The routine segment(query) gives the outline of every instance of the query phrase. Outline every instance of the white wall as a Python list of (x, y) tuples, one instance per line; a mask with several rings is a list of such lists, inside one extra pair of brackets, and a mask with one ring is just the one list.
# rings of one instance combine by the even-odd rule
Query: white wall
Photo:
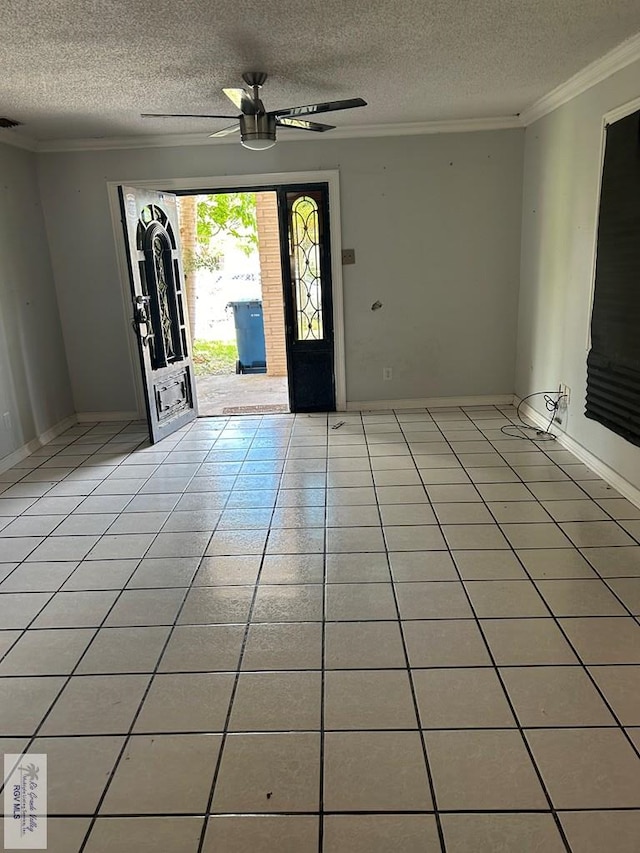
[[(49, 255), (36, 177), (35, 154), (0, 143), (0, 460), (44, 433), (73, 413), (73, 404)], [(9, 413), (10, 427), (5, 426), (4, 413)]]
[(640, 62), (628, 67), (530, 126), (526, 132), (523, 201), (521, 288), (519, 314), (516, 392), (522, 396), (536, 391), (554, 389), (562, 382), (571, 388), (571, 399), (566, 426), (568, 435), (634, 485), (640, 489), (640, 450), (595, 422), (584, 417), (584, 408), (595, 238), (601, 169), (600, 160), (602, 122), (604, 114), (640, 96)]
[[(513, 393), (514, 381), (515, 333), (519, 269), (523, 131), (517, 129), (492, 132), (354, 140), (282, 142), (266, 153), (247, 152), (238, 145), (225, 145), (39, 154), (40, 183), (77, 411), (129, 411), (136, 405), (105, 182), (328, 169), (340, 169), (343, 246), (356, 249), (357, 263), (344, 269), (347, 396), (348, 401)], [(394, 381), (382, 383), (382, 366), (393, 367)], [(379, 312), (369, 310), (376, 299), (385, 305)]]

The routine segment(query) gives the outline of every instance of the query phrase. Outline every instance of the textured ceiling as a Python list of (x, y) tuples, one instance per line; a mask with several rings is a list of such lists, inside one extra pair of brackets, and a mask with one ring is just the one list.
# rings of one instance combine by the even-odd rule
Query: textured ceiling
[(368, 108), (326, 115), (326, 120), (341, 126), (494, 117), (518, 113), (592, 61), (640, 30), (639, 0), (321, 0), (312, 4), (291, 0), (259, 0), (181, 2), (126, 0), (2, 0), (2, 50), (0, 56), (0, 114), (24, 122), (22, 132), (37, 140), (132, 136), (163, 133), (211, 132), (225, 125), (223, 121), (140, 119), (140, 112), (236, 112), (220, 92), (223, 86), (241, 86), (240, 74), (248, 70), (266, 70), (270, 77), (262, 93), (267, 109), (357, 95), (369, 101)]

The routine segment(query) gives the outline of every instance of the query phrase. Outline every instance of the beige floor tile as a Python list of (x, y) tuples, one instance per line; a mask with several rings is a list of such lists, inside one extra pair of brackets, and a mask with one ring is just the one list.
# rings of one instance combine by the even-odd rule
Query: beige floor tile
[(235, 678), (233, 673), (184, 673), (182, 674), (159, 674), (155, 676), (134, 727), (134, 733), (157, 732), (216, 732), (224, 729), (230, 699)]
[(516, 724), (499, 680), (494, 670), (486, 668), (415, 670), (413, 677), (422, 728), (459, 728), (512, 727)]
[(384, 552), (385, 546), (381, 527), (336, 527), (326, 529), (326, 543), (327, 553)]
[(384, 536), (389, 551), (413, 551), (446, 550), (446, 545), (440, 529), (435, 525), (409, 525), (405, 526), (393, 526), (384, 528)]
[(134, 736), (130, 739), (115, 773), (100, 810), (100, 814), (126, 814), (203, 812), (207, 804), (221, 741), (220, 735), (183, 735)]
[(589, 671), (602, 691), (606, 699), (624, 726), (640, 726), (640, 666), (590, 666)]
[(178, 620), (179, 624), (240, 623), (247, 621), (254, 592), (253, 586), (237, 586), (219, 587), (193, 587), (188, 594)]
[(49, 813), (58, 815), (71, 814), (79, 816), (93, 814), (124, 742), (124, 737), (66, 737), (62, 738), (36, 738), (28, 749), (35, 754), (44, 753), (48, 757), (47, 804)]
[(262, 559), (260, 555), (243, 555), (239, 556), (223, 556), (203, 557), (193, 581), (194, 586), (252, 585), (256, 582), (260, 568)]
[(321, 528), (289, 528), (287, 529), (272, 529), (269, 533), (266, 549), (267, 554), (319, 554), (323, 553), (325, 531)]
[(146, 588), (184, 588), (189, 586), (198, 566), (199, 558), (195, 557), (183, 557), (181, 558), (157, 558), (143, 559), (127, 584), (127, 589)]
[(322, 554), (299, 554), (275, 555), (267, 554), (264, 559), (259, 581), (263, 584), (271, 584), (322, 583), (324, 571), (324, 562)]
[(626, 663), (640, 663), (640, 625), (631, 617), (595, 617), (593, 618), (565, 618), (558, 620), (585, 664)]
[(612, 853), (636, 853), (640, 836), (640, 811), (565, 811), (558, 814), (572, 850), (576, 853), (601, 853), (605, 851)]
[(316, 811), (319, 801), (320, 751), (320, 735), (313, 733), (280, 733), (276, 734), (232, 734), (227, 737), (213, 802), (213, 810), (217, 812), (254, 814), (274, 812), (297, 812)]
[(434, 513), (430, 506), (424, 503), (419, 503), (415, 504), (386, 504), (379, 507), (383, 525), (387, 526), (402, 525), (417, 525), (436, 524), (436, 519)]
[(592, 579), (596, 577), (595, 573), (581, 554), (575, 549), (555, 548), (543, 549), (517, 549), (517, 555), (532, 578), (541, 580), (559, 578), (579, 578)]
[(602, 577), (640, 577), (640, 546), (622, 547), (604, 547), (582, 548), (581, 552)]
[(136, 559), (82, 561), (62, 587), (63, 591), (118, 589), (122, 588), (133, 574), (140, 561)]
[(44, 735), (72, 735), (127, 734), (150, 679), (150, 675), (124, 675), (108, 676), (94, 676), (72, 677), (45, 722), (40, 733)]
[(73, 592), (61, 592), (54, 596), (49, 603), (33, 622), (33, 628), (67, 628), (98, 627), (103, 621), (116, 599), (118, 594), (114, 589), (110, 591)]
[(512, 483), (490, 482), (484, 484), (480, 483), (477, 488), (483, 499), (488, 502), (513, 502), (517, 501), (532, 502), (532, 492), (525, 486), (520, 483)]
[[(89, 818), (59, 818), (47, 817), (47, 853), (78, 853), (91, 822)], [(3, 822), (0, 817), (0, 837), (3, 831)]]
[(596, 501), (599, 506), (612, 517), (619, 520), (625, 520), (640, 519), (640, 507), (636, 506), (629, 501), (623, 498), (612, 498), (608, 499), (601, 499)]
[(563, 531), (571, 540), (576, 547), (626, 546), (633, 546), (636, 542), (614, 521), (584, 521), (582, 522), (566, 522), (559, 524)]
[(495, 580), (491, 581), (466, 581), (465, 586), (470, 597), (478, 618), (504, 618), (544, 616), (548, 615), (548, 610), (533, 584), (527, 580)]
[(435, 505), (437, 518), (440, 524), (451, 524), (455, 525), (460, 524), (490, 524), (494, 522), (492, 515), (484, 504), (480, 503), (463, 502), (461, 503), (440, 503)]
[(536, 523), (534, 524), (502, 524), (501, 528), (504, 534), (514, 549), (541, 548), (572, 548), (572, 543), (558, 526), (552, 523)]
[(508, 549), (509, 545), (497, 524), (461, 524), (459, 525), (443, 525), (443, 532), (449, 546), (452, 550), (473, 550), (486, 549), (493, 550)]
[(387, 556), (383, 553), (344, 553), (340, 554), (326, 554), (327, 583), (387, 582), (391, 580)]
[(324, 724), (326, 729), (360, 730), (371, 729), (412, 729), (418, 726), (409, 679), (406, 671), (351, 670), (346, 672), (333, 671), (325, 674), (325, 697)]
[(572, 579), (564, 580), (538, 580), (536, 586), (555, 615), (560, 616), (611, 616), (626, 615), (626, 610), (614, 596), (604, 583), (598, 579)]
[(78, 564), (74, 562), (49, 562), (47, 563), (24, 563), (17, 568), (11, 564), (0, 564), (0, 578), (4, 577), (4, 572), (9, 575), (9, 568), (15, 569), (0, 585), (0, 592), (5, 593), (12, 592), (16, 593), (31, 592), (55, 592), (61, 587)]
[(554, 520), (561, 522), (575, 522), (601, 520), (608, 520), (608, 516), (595, 502), (582, 500), (560, 500), (556, 501), (546, 501), (542, 503), (544, 507)]
[(609, 580), (609, 585), (630, 611), (635, 615), (640, 615), (640, 578), (613, 578)]
[(65, 678), (47, 677), (16, 677), (0, 679), (0, 731), (13, 736), (32, 735), (51, 706), (65, 682)]
[(367, 584), (328, 584), (326, 595), (326, 619), (330, 621), (359, 620), (386, 620), (398, 618), (391, 584), (375, 583)]
[(321, 676), (319, 672), (283, 672), (243, 672), (239, 678), (229, 724), (229, 731), (241, 732), (319, 730), (321, 719)]
[(622, 733), (615, 729), (592, 729), (569, 729), (527, 730), (526, 735), (536, 761), (555, 807), (561, 809), (586, 809), (640, 807), (640, 761)]
[(327, 508), (327, 527), (356, 527), (371, 526), (376, 527), (380, 526), (380, 515), (377, 506), (331, 506)]
[(234, 670), (237, 668), (246, 627), (239, 625), (204, 625), (202, 626), (177, 626), (174, 630), (158, 667), (159, 672), (202, 671)]
[(446, 814), (442, 816), (443, 830), (448, 853), (495, 853), (500, 850), (526, 852), (562, 853), (566, 849), (552, 815), (548, 814), (496, 814)]
[(543, 618), (536, 619), (482, 620), (482, 628), (498, 665), (559, 664), (577, 662), (575, 654), (552, 619)]
[(176, 588), (154, 589), (127, 590), (123, 592), (104, 622), (105, 627), (151, 625), (173, 625), (180, 607), (185, 596), (186, 589)]
[(464, 591), (463, 585), (458, 581), (435, 581), (398, 584), (395, 589), (401, 618), (405, 620), (416, 619), (438, 619), (472, 618), (473, 614)]
[(414, 667), (428, 667), (481, 666), (490, 665), (490, 658), (480, 632), (474, 621), (468, 620), (433, 620), (429, 621), (409, 621), (402, 624), (410, 665)]
[(317, 817), (307, 816), (222, 816), (209, 819), (202, 853), (266, 853), (317, 853), (319, 825)]
[(62, 629), (54, 630), (26, 631), (0, 663), (0, 676), (11, 675), (42, 675), (69, 674), (76, 665), (95, 633), (95, 629)]
[(258, 589), (252, 616), (252, 622), (317, 621), (322, 621), (323, 588), (321, 584), (311, 585), (274, 585), (270, 586), (261, 584)]
[(325, 665), (327, 669), (367, 669), (404, 667), (406, 664), (399, 624), (395, 622), (338, 622), (327, 624), (325, 630)]
[(515, 556), (511, 551), (503, 550), (464, 550), (460, 551), (454, 550), (452, 554), (461, 576), (465, 580), (494, 580), (501, 579), (512, 580), (526, 580), (526, 574)]
[(555, 667), (504, 668), (501, 673), (522, 727), (602, 726), (615, 725), (615, 721), (589, 678), (581, 667)]
[(94, 674), (151, 672), (155, 667), (170, 631), (169, 627), (154, 626), (141, 628), (105, 628), (100, 630), (77, 668), (77, 674)]
[(111, 853), (115, 851), (122, 853), (155, 853), (160, 850), (169, 851), (173, 853), (197, 853), (204, 818), (164, 817), (129, 817), (127, 818), (98, 818), (93, 828), (87, 845), (84, 849), (85, 853)]
[(443, 551), (412, 551), (410, 552), (390, 552), (389, 557), (393, 578), (397, 582), (430, 581), (458, 580), (458, 576), (453, 562), (450, 555)]
[(40, 610), (45, 607), (52, 598), (51, 593), (28, 593), (9, 593), (0, 596), (0, 625), (6, 629), (22, 629), (27, 627), (37, 615)]
[(417, 732), (336, 732), (326, 734), (324, 750), (325, 764), (324, 787), (324, 806), (328, 811), (399, 811), (430, 810), (432, 806), (420, 736)]
[(510, 810), (543, 809), (547, 807), (547, 802), (520, 734), (516, 731), (490, 731), (471, 730), (467, 731), (425, 731), (427, 749), (439, 808), (446, 810)]
[(443, 483), (427, 485), (427, 493), (431, 501), (435, 504), (454, 502), (452, 503), (465, 502), (479, 502), (483, 501), (475, 486), (464, 483)]
[(404, 853), (437, 853), (441, 850), (435, 818), (431, 815), (332, 815), (324, 817), (324, 838), (323, 853), (388, 853), (394, 849)]
[(267, 536), (267, 530), (241, 530), (229, 531), (225, 530), (213, 534), (205, 552), (207, 556), (224, 556), (241, 555), (262, 554), (264, 550)]
[[(508, 501), (506, 502), (489, 502), (488, 506), (496, 520), (501, 524), (508, 523), (538, 523), (550, 521), (549, 515), (541, 504), (535, 501)], [(588, 505), (590, 502), (583, 502)]]
[(320, 623), (251, 623), (242, 661), (242, 670), (277, 670), (320, 669), (322, 660), (322, 627)]

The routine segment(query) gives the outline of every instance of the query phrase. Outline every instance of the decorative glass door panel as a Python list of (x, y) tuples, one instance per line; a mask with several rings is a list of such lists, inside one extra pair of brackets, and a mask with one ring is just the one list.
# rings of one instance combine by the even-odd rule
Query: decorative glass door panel
[(175, 195), (133, 188), (120, 187), (121, 208), (126, 236), (134, 309), (133, 324), (137, 331), (151, 441), (160, 440), (197, 416), (189, 336), (184, 299), (182, 266)]
[(292, 187), (282, 187), (278, 192), (280, 214), (281, 240), (289, 377), (290, 406), (292, 411), (331, 411), (335, 409), (333, 326), (329, 229), (328, 187), (325, 183)]

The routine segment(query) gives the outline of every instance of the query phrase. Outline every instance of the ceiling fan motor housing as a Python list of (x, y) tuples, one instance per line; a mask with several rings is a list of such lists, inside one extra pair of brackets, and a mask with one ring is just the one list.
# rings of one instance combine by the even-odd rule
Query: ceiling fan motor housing
[(252, 115), (244, 114), (240, 116), (240, 123), (241, 139), (242, 143), (250, 143), (254, 141), (258, 141), (269, 140), (275, 143), (276, 137), (276, 116), (269, 114), (264, 113)]

